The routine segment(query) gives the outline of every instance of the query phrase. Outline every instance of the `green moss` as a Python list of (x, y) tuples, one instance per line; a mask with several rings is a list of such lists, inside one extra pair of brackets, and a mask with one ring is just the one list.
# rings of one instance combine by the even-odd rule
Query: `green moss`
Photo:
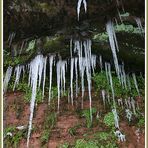
[[(87, 109), (82, 111), (82, 116), (85, 117), (86, 121), (86, 124), (87, 128), (93, 127), (92, 126), (92, 124), (90, 116), (90, 109)], [(97, 112), (96, 108), (92, 108), (92, 115), (93, 115)]]
[(113, 127), (114, 125), (114, 116), (112, 112), (109, 112), (109, 113), (105, 115), (104, 120), (105, 121), (103, 121), (106, 126)]
[(55, 37), (54, 37), (50, 39), (48, 39), (44, 45), (45, 52), (50, 51), (50, 52), (61, 51), (61, 50), (66, 48), (66, 44), (65, 46), (64, 41), (65, 43), (64, 39), (65, 40), (63, 36), (57, 36)]
[[(139, 28), (132, 26), (134, 25), (130, 25), (124, 24), (123, 23), (119, 25), (115, 25), (115, 27), (114, 27), (116, 32), (124, 32), (136, 34), (140, 34), (141, 36), (141, 30), (139, 30)], [(143, 31), (142, 33), (144, 33)]]
[(26, 50), (26, 52), (27, 52), (34, 49), (36, 40), (31, 40), (33, 41), (30, 41)]
[(94, 35), (93, 39), (94, 41), (98, 41), (107, 42), (108, 40), (108, 35), (105, 31), (104, 33), (101, 33)]
[(45, 2), (36, 2), (35, 7), (37, 9), (41, 11), (50, 15), (55, 15), (59, 12), (59, 8), (58, 10), (57, 7), (55, 5), (49, 4)]

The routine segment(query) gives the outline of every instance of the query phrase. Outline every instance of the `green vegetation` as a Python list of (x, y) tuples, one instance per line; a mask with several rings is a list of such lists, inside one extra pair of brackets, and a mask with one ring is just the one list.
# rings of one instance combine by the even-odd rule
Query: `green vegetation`
[(109, 113), (105, 115), (104, 120), (105, 121), (103, 121), (106, 126), (113, 127), (114, 125), (114, 116), (112, 112), (109, 112)]
[(76, 135), (76, 131), (80, 126), (81, 125), (76, 125), (76, 126), (69, 128), (69, 130), (68, 131), (71, 136), (75, 136)]
[[(93, 127), (92, 126), (92, 124), (90, 116), (90, 109), (85, 109), (87, 110), (83, 110), (82, 113), (82, 117), (85, 117), (86, 121), (86, 124), (87, 128)], [(92, 108), (92, 115), (93, 115), (97, 112), (96, 108)]]
[(18, 148), (19, 147), (19, 143), (22, 138), (26, 138), (26, 130), (25, 129), (23, 130), (18, 130), (14, 127), (6, 127), (8, 128), (4, 129), (4, 146), (7, 147), (11, 147)]
[(50, 137), (51, 133), (51, 131), (49, 130), (44, 130), (42, 134), (41, 139), (42, 144), (43, 144), (47, 143)]
[(61, 148), (69, 148), (69, 144), (67, 143), (63, 143), (65, 144), (62, 144), (58, 147)]
[(41, 136), (41, 141), (42, 145), (48, 144), (47, 143), (51, 135), (51, 131), (54, 127), (56, 123), (56, 113), (52, 112), (51, 114), (50, 112), (48, 116), (48, 113), (46, 117), (45, 115), (45, 119), (43, 127), (43, 132)]
[[(32, 89), (28, 88), (29, 89), (25, 91), (24, 99), (26, 103), (27, 101), (27, 103), (31, 101), (32, 91)], [(37, 91), (36, 98), (36, 102), (37, 104), (42, 102), (42, 91), (40, 89)]]
[(27, 52), (34, 49), (35, 47), (36, 40), (31, 40), (29, 43), (27, 48), (26, 51)]
[(137, 125), (140, 127), (143, 127), (145, 124), (145, 120), (143, 116), (142, 118), (140, 118)]
[[(118, 32), (124, 32), (137, 34), (141, 34), (141, 29), (140, 31), (138, 27), (134, 27), (133, 25), (128, 25), (121, 23), (123, 24), (117, 25), (115, 27), (115, 31)], [(143, 31), (143, 33), (144, 33), (144, 32)]]
[[(113, 71), (112, 73), (112, 77), (113, 85), (115, 93), (116, 98), (117, 97), (121, 97), (125, 98), (129, 96), (133, 96), (134, 97), (138, 96), (137, 90), (136, 90), (133, 78), (131, 77), (130, 76), (131, 89), (130, 91), (127, 84), (127, 89), (123, 89), (120, 83), (119, 84), (119, 79), (117, 77), (114, 73)], [(108, 84), (105, 72), (103, 71), (104, 72), (97, 73), (94, 75), (92, 79), (93, 79), (95, 85), (96, 91), (99, 91), (103, 89), (110, 93), (111, 95), (111, 89), (109, 84)], [(141, 95), (144, 96), (144, 81), (142, 77), (140, 76), (136, 76), (137, 81), (139, 89)]]

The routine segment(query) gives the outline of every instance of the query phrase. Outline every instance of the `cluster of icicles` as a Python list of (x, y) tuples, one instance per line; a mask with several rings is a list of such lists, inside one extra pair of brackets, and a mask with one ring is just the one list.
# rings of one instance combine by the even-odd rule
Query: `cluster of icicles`
[[(22, 72), (24, 76), (25, 71), (29, 70), (29, 75), (28, 84), (32, 89), (32, 93), (30, 105), (30, 112), (28, 132), (27, 141), (27, 147), (29, 147), (29, 141), (31, 133), (33, 116), (35, 104), (37, 90), (41, 87), (42, 82), (42, 99), (44, 99), (44, 91), (46, 76), (46, 69), (47, 61), (49, 61), (49, 94), (48, 101), (50, 105), (50, 103), (52, 96), (52, 83), (53, 67), (56, 66), (57, 77), (58, 99), (57, 111), (59, 114), (60, 108), (60, 98), (64, 93), (66, 89), (66, 79), (67, 65), (70, 64), (70, 87), (70, 99), (67, 100), (73, 105), (74, 101), (74, 93), (77, 98), (81, 87), (82, 107), (83, 110), (83, 99), (85, 90), (85, 86), (84, 82), (85, 78), (87, 81), (87, 85), (90, 105), (90, 119), (92, 122), (92, 100), (91, 93), (92, 85), (91, 78), (95, 71), (97, 59), (97, 56), (91, 53), (91, 40), (83, 40), (85, 41), (73, 40), (71, 38), (70, 45), (70, 50), (71, 58), (67, 60), (63, 60), (60, 58), (56, 63), (55, 55), (50, 55), (49, 57), (41, 55), (37, 55), (28, 65), (16, 65), (14, 72), (16, 77), (13, 89), (14, 91), (19, 82)], [(111, 48), (113, 56), (115, 68), (116, 73), (120, 83), (124, 89), (131, 89), (131, 85), (129, 79), (129, 75), (126, 75), (124, 69), (124, 63), (121, 65), (119, 65), (117, 55), (118, 50), (119, 52), (116, 36), (112, 22), (108, 21), (106, 25), (106, 30), (108, 34)], [(115, 123), (115, 127), (119, 129), (119, 117), (117, 113), (116, 104), (123, 106), (123, 100), (119, 99), (117, 103), (115, 100), (115, 94), (112, 79), (111, 71), (111, 67), (110, 63), (105, 62), (106, 77), (111, 88), (112, 93), (113, 107), (112, 111), (114, 116)], [(130, 121), (132, 114), (130, 110), (132, 107), (135, 114), (135, 103), (133, 99), (129, 98), (129, 101), (125, 100), (127, 117)], [(6, 73), (4, 80), (4, 84), (3, 91), (6, 92), (7, 90), (8, 84), (12, 75), (13, 67), (9, 66)], [(80, 9), (83, 2), (84, 8), (87, 13), (87, 4), (86, 0), (78, 0), (77, 11), (78, 19), (79, 21)], [(102, 89), (102, 97), (105, 106), (106, 97), (110, 103), (109, 95)], [(135, 73), (132, 74), (135, 86), (135, 87), (139, 95), (140, 95), (136, 78)], [(116, 131), (116, 135), (123, 141), (125, 140), (125, 136), (119, 131)], [(15, 37), (15, 33), (12, 33), (8, 40), (10, 46), (14, 37)], [(103, 69), (102, 55), (100, 55), (99, 60), (101, 72)], [(140, 20), (136, 18), (136, 21), (141, 31), (143, 29)], [(79, 87), (78, 79), (80, 78), (81, 83)], [(73, 57), (73, 52), (75, 56), (77, 53), (77, 57)], [(75, 87), (74, 86), (75, 81)]]
[[(37, 89), (41, 87), (42, 82), (42, 99), (44, 99), (44, 92), (46, 73), (46, 69), (47, 61), (49, 61), (49, 94), (48, 101), (49, 105), (52, 97), (52, 83), (53, 71), (53, 67), (56, 67), (57, 78), (58, 98), (57, 112), (59, 113), (60, 107), (60, 98), (65, 93), (66, 87), (70, 88), (70, 97), (69, 101), (73, 106), (74, 97), (77, 97), (81, 87), (81, 93), (82, 101), (81, 105), (83, 110), (83, 99), (85, 90), (85, 86), (84, 82), (85, 78), (87, 81), (87, 85), (89, 97), (90, 107), (90, 118), (92, 122), (92, 102), (91, 91), (92, 85), (91, 78), (93, 73), (95, 73), (96, 64), (97, 60), (97, 56), (91, 53), (91, 40), (88, 39), (83, 41), (73, 40), (70, 41), (70, 48), (71, 58), (67, 60), (63, 60), (60, 58), (56, 63), (55, 55), (49, 55), (49, 57), (41, 55), (37, 55), (29, 64), (25, 65), (17, 65), (14, 70), (14, 73), (16, 77), (14, 84), (13, 90), (15, 90), (16, 86), (19, 84), (20, 76), (25, 74), (25, 71), (29, 71), (29, 75), (28, 84), (32, 89), (32, 93), (30, 105), (30, 111), (29, 124), (28, 131), (27, 146), (29, 146), (29, 142), (32, 126), (33, 114), (35, 105), (36, 95)], [(116, 106), (117, 102), (115, 101), (115, 97), (113, 85), (111, 71), (111, 67), (110, 63), (105, 62), (103, 66), (101, 54), (98, 59), (101, 71), (104, 67), (106, 72), (106, 77), (111, 88), (114, 107), (112, 111), (114, 115), (115, 123), (115, 127), (119, 128), (118, 118), (119, 118), (116, 110)], [(124, 69), (124, 64), (118, 66), (120, 79), (120, 82), (125, 89), (131, 89), (131, 85), (129, 79), (129, 75), (126, 75)], [(7, 90), (8, 84), (12, 75), (13, 67), (9, 66), (6, 72), (4, 83), (4, 92), (8, 91)], [(70, 83), (68, 87), (66, 81), (66, 77), (67, 67), (68, 63), (70, 66)], [(139, 91), (135, 74), (133, 72), (133, 78), (136, 89), (139, 95)], [(105, 106), (105, 103), (107, 94), (104, 89), (102, 92), (102, 97)], [(126, 108), (130, 110), (132, 106), (135, 113), (135, 104), (132, 98), (131, 101), (131, 106)], [(118, 99), (118, 105), (123, 105), (123, 101)], [(125, 102), (126, 106), (130, 104), (129, 102)], [(77, 82), (80, 77), (80, 84)], [(77, 54), (77, 56), (75, 57), (72, 56)], [(75, 88), (74, 86), (75, 83)], [(108, 99), (109, 101), (109, 96)], [(128, 113), (129, 116), (129, 112)]]

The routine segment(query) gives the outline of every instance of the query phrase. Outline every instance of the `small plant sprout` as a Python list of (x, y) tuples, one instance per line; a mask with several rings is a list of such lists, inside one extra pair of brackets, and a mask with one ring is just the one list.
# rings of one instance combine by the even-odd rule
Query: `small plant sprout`
[(125, 136), (126, 135), (122, 134), (118, 129), (115, 133), (114, 131), (115, 135), (116, 136), (117, 136), (119, 141), (123, 142), (126, 141)]
[(127, 118), (129, 122), (131, 122), (132, 116), (132, 112), (128, 109), (125, 110), (126, 114), (126, 118)]
[(119, 117), (117, 113), (116, 109), (112, 109), (112, 112), (114, 116), (115, 127), (118, 128), (119, 128)]

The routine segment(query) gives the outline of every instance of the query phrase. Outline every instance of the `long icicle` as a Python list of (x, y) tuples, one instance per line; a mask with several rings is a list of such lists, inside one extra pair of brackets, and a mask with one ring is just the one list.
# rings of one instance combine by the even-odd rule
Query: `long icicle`
[(7, 69), (4, 80), (3, 85), (3, 92), (5, 93), (7, 90), (8, 84), (10, 80), (13, 68), (14, 67), (9, 66)]
[(91, 62), (91, 41), (89, 40), (85, 41), (84, 40), (83, 46), (84, 44), (84, 48), (86, 63), (86, 72), (88, 85), (89, 99), (90, 105), (89, 103), (90, 107), (90, 118), (92, 123), (92, 105), (91, 90), (91, 64), (90, 66)]
[(135, 73), (132, 73), (134, 84), (138, 94), (140, 97), (140, 94), (137, 82)]
[(73, 77), (74, 63), (74, 58), (72, 58), (71, 61), (71, 71), (70, 69), (71, 73), (70, 71), (71, 74), (70, 83), (71, 97), (72, 107), (73, 105)]
[(75, 71), (76, 83), (76, 97), (78, 97), (78, 72), (77, 68), (78, 58), (75, 58)]
[[(43, 55), (39, 55), (35, 57), (36, 58), (32, 60), (30, 64), (30, 71), (29, 76), (30, 74), (30, 81), (32, 82), (30, 82), (32, 89), (32, 93), (30, 105), (30, 111), (29, 124), (28, 128), (27, 143), (27, 147), (29, 147), (29, 141), (32, 128), (32, 124), (34, 109), (36, 97), (37, 89), (37, 84), (39, 72), (40, 73), (42, 74), (42, 71), (41, 72), (39, 71), (40, 69), (39, 67), (42, 65), (43, 65), (44, 61), (44, 59)], [(41, 71), (42, 70), (44, 69), (41, 69)]]
[(83, 1), (83, 3), (85, 11), (86, 14), (87, 10), (87, 4), (86, 0), (78, 0), (77, 7), (77, 14), (78, 20), (79, 22), (80, 11), (81, 5)]
[(49, 93), (48, 104), (50, 104), (51, 97), (51, 93), (52, 83), (52, 73), (53, 67), (52, 69), (53, 65), (54, 57), (53, 55), (49, 57), (49, 62), (50, 68), (50, 72), (49, 76), (50, 74), (49, 87)]
[(46, 67), (47, 61), (47, 57), (45, 57), (44, 60), (44, 65), (43, 70), (44, 68), (43, 73), (43, 83), (42, 96), (42, 101), (44, 98), (44, 91), (45, 85), (46, 73)]
[(57, 81), (58, 95), (58, 112), (59, 114), (59, 110), (60, 98), (60, 76), (61, 70), (60, 66), (61, 62), (60, 64), (61, 61), (58, 61), (56, 66), (57, 68), (56, 72), (57, 70)]
[(57, 81), (58, 95), (58, 112), (59, 114), (60, 102), (60, 97), (62, 93), (63, 89), (63, 82), (64, 84), (64, 90), (65, 88), (65, 71), (67, 70), (65, 70), (67, 66), (67, 61), (65, 61), (59, 60), (57, 63), (56, 67), (57, 69)]
[(118, 128), (119, 128), (119, 119), (116, 108), (115, 95), (113, 85), (111, 71), (111, 67), (109, 63), (108, 62), (107, 66), (109, 77), (110, 83), (112, 94), (113, 101), (113, 105), (114, 109), (113, 107), (112, 111), (114, 115), (115, 127)]
[(120, 83), (121, 83), (120, 80), (120, 73), (118, 61), (116, 50), (118, 51), (118, 49), (119, 51), (118, 46), (116, 38), (115, 33), (113, 26), (113, 22), (112, 24), (111, 20), (107, 22), (106, 27), (107, 32), (109, 37), (109, 40), (112, 52), (114, 61), (115, 69)]
[(15, 68), (15, 71), (14, 71), (16, 75), (15, 84), (14, 82), (13, 92), (15, 89), (16, 85), (20, 84), (19, 83), (20, 76), (21, 74), (22, 69), (23, 71), (23, 66), (19, 65), (18, 64)]

